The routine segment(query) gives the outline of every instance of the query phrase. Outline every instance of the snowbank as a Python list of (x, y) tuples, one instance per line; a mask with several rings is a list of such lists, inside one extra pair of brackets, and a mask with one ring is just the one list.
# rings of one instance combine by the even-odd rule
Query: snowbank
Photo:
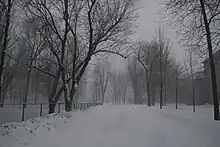
[(7, 123), (1, 126), (0, 129), (0, 147), (8, 147), (13, 144), (16, 143), (17, 140), (21, 139), (30, 138), (31, 136), (35, 136), (37, 133), (41, 132), (40, 134), (52, 131), (58, 124), (66, 123), (67, 119), (72, 117), (72, 115), (71, 113), (63, 112), (60, 114), (56, 113), (47, 115), (45, 117), (41, 117), (30, 119), (21, 123), (17, 123), (15, 122), (11, 123)]

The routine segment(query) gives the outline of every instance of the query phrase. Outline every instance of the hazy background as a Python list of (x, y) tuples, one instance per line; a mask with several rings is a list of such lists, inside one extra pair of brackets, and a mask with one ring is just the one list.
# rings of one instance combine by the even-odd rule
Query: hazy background
[[(165, 19), (161, 13), (161, 10), (163, 7), (162, 3), (161, 5), (162, 0), (138, 0), (137, 5), (139, 8), (139, 14), (140, 16), (136, 22), (137, 28), (135, 28), (136, 33), (133, 34), (132, 38), (134, 41), (139, 40), (145, 40), (150, 41), (156, 34), (156, 28), (160, 26), (164, 27), (164, 36), (165, 36), (171, 39), (172, 44), (171, 55), (172, 56), (178, 61), (183, 61), (185, 53), (184, 54), (184, 49), (178, 42), (178, 37), (176, 34), (175, 29), (173, 29), (167, 24), (161, 21), (165, 20)], [(116, 56), (112, 57), (110, 57), (110, 63), (111, 61), (113, 67), (118, 70), (123, 70), (126, 62), (120, 57)]]

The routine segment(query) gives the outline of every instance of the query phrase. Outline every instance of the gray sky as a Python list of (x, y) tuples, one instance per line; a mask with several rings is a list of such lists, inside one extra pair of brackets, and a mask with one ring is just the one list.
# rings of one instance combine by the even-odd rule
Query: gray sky
[[(158, 4), (157, 0), (139, 0), (138, 5), (140, 8), (139, 10), (140, 18), (137, 20), (136, 25), (138, 25), (138, 28), (136, 28), (136, 33), (131, 37), (135, 40), (146, 40), (150, 41), (155, 35), (156, 29), (158, 26), (164, 26), (165, 36), (170, 38), (172, 43), (172, 56), (178, 61), (183, 61), (184, 57), (184, 49), (178, 44), (178, 40), (176, 35), (175, 34), (175, 30), (168, 26), (168, 25), (160, 23), (159, 22), (161, 19), (162, 15), (159, 14), (159, 11), (162, 7), (162, 5)], [(117, 69), (123, 68), (124, 64), (123, 60), (118, 57), (113, 57), (112, 61), (111, 61), (114, 67)]]

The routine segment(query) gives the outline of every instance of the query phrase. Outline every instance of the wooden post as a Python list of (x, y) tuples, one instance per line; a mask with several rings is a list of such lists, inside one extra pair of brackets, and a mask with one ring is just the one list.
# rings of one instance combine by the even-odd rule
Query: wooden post
[[(43, 109), (42, 111), (43, 107), (43, 104), (40, 104), (40, 117), (42, 117), (42, 115)], [(35, 102), (35, 104), (36, 104), (36, 103)]]

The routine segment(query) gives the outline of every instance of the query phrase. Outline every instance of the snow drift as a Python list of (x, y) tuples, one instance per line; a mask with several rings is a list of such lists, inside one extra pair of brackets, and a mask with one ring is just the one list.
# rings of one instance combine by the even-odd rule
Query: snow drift
[(39, 133), (49, 132), (51, 131), (59, 124), (65, 123), (67, 120), (67, 119), (72, 117), (72, 115), (71, 113), (63, 112), (59, 114), (58, 113), (50, 114), (47, 115), (43, 117), (41, 117), (30, 119), (26, 121), (19, 123), (11, 122), (13, 123), (7, 123), (1, 126), (0, 129), (0, 147), (8, 147), (13, 144), (16, 143), (17, 140), (23, 139), (28, 137), (29, 138), (32, 136), (34, 136)]

